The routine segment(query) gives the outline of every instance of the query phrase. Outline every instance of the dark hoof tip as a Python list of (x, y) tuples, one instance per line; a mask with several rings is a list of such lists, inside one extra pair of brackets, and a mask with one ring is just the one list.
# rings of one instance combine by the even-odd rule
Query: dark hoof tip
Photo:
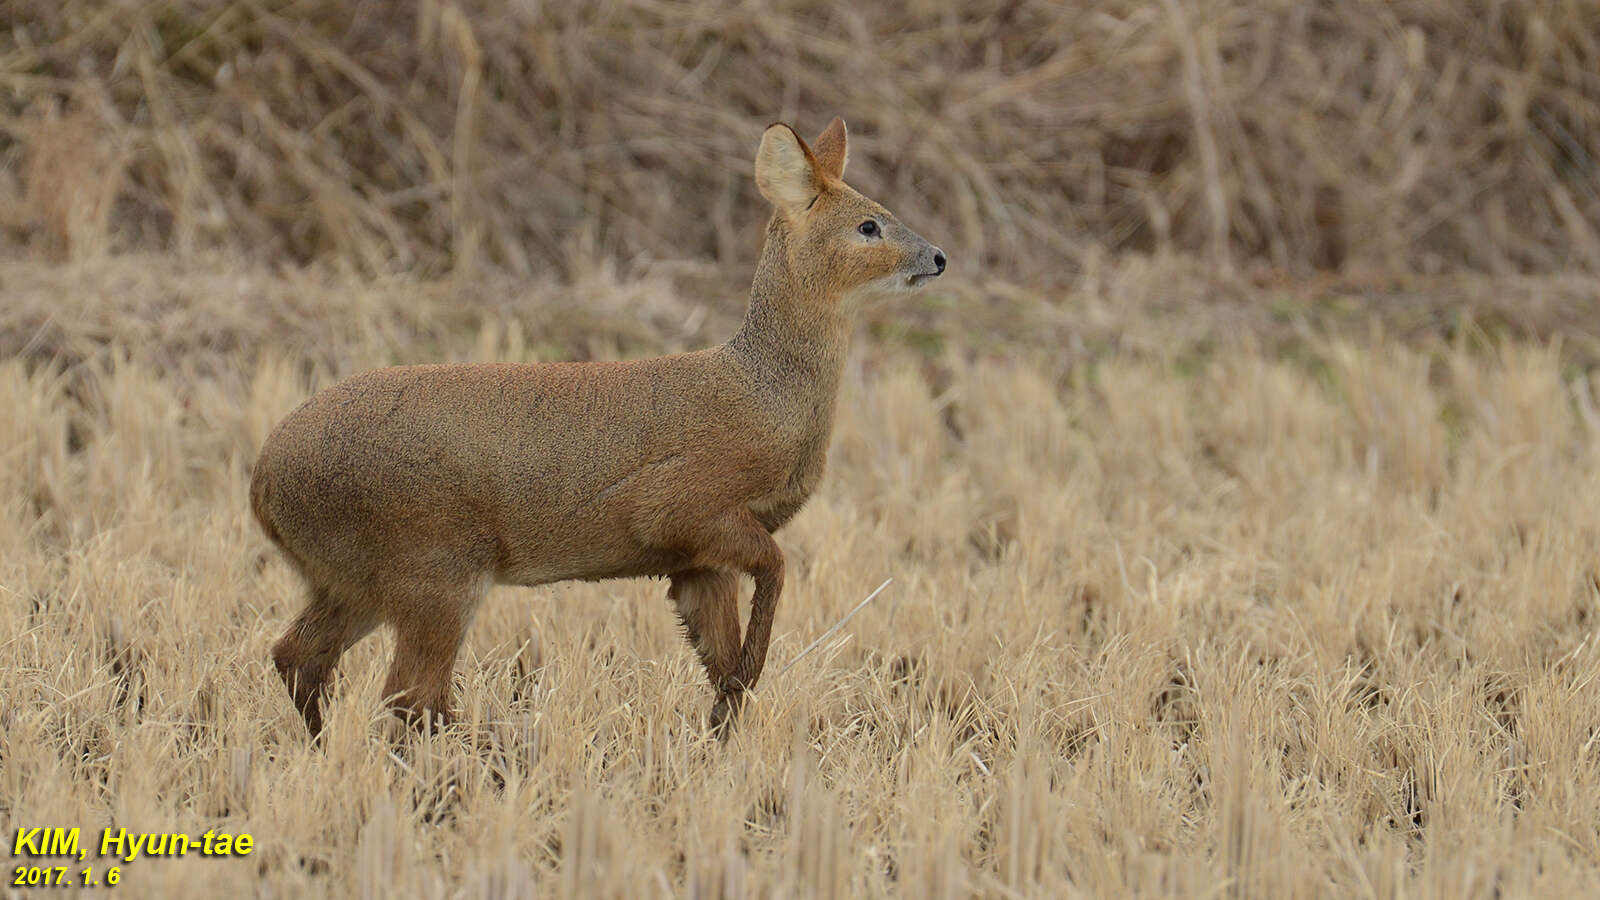
[(743, 692), (721, 695), (712, 707), (709, 717), (710, 733), (720, 741), (726, 741), (731, 733), (733, 725), (744, 704)]

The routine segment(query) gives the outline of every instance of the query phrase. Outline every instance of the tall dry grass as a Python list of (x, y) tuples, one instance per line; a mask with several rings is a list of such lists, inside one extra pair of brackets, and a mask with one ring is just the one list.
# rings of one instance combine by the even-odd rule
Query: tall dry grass
[(1096, 250), (1184, 250), (1225, 265), (1436, 271), (1463, 267), (1500, 273), (1600, 268), (1600, 12), (1587, 0), (1319, 0), (1211, 0), (933, 3), (441, 2), (408, 3), (8, 0), (0, 36), (0, 211), (14, 239), (61, 253), (110, 241), (121, 248), (242, 251), (264, 260), (332, 260), (365, 271), (475, 271), (484, 264), (526, 274), (585, 272), (601, 259), (636, 267), (684, 257), (749, 262), (757, 246), (748, 222), (763, 207), (747, 176), (750, 148), (766, 122), (783, 117), (817, 129), (837, 112), (851, 121), (860, 185), (944, 240), (957, 268), (1036, 280), (1079, 268)]
[[(773, 645), (774, 672), (888, 575), (897, 583), (821, 650), (762, 686), (743, 726), (725, 747), (705, 737), (709, 693), (656, 581), (495, 591), (477, 620), (458, 668), (459, 729), (395, 746), (377, 693), (388, 637), (374, 637), (347, 656), (323, 749), (312, 748), (267, 659), (270, 643), (301, 601), (298, 583), (247, 516), (245, 476), (266, 430), (316, 384), (389, 359), (537, 359), (557, 353), (487, 306), (472, 328), (452, 319), (477, 302), (462, 290), (404, 291), (357, 281), (279, 285), (269, 273), (184, 271), (130, 258), (54, 269), (2, 266), (3, 283), (56, 281), (58, 348), (98, 348), (64, 369), (16, 354), (0, 362), (0, 812), (5, 824), (251, 832), (259, 847), (246, 861), (139, 860), (122, 867), (125, 895), (507, 896), (771, 895), (1560, 896), (1600, 891), (1600, 647), (1592, 638), (1600, 607), (1600, 424), (1594, 376), (1572, 366), (1558, 339), (1329, 331), (1307, 318), (1299, 343), (1272, 345), (1226, 304), (1190, 308), (1186, 341), (1163, 308), (1123, 300), (1203, 291), (1187, 264), (1128, 261), (1059, 300), (1060, 309), (1121, 339), (1050, 359), (867, 338), (849, 368), (829, 473), (823, 492), (780, 537), (792, 566)], [(589, 285), (591, 347), (610, 356), (638, 324), (626, 285)], [(154, 335), (138, 310), (160, 310), (177, 295), (196, 318), (233, 324), (238, 344), (207, 352), (186, 328)], [(649, 290), (660, 323), (689, 320), (696, 302), (659, 283)], [(527, 294), (516, 309), (560, 321), (565, 298)], [(126, 320), (107, 323), (89, 283), (113, 287)]]

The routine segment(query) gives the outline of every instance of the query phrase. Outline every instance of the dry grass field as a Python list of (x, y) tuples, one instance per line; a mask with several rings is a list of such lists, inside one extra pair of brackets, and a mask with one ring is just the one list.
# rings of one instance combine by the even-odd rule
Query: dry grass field
[[(1578, 346), (1468, 329), (1456, 341), (1313, 323), (1299, 294), (1282, 293), (1254, 328), (1205, 300), (1223, 290), (1183, 264), (1131, 260), (1049, 306), (1047, 314), (1085, 323), (1116, 350), (1003, 354), (866, 339), (849, 372), (826, 488), (781, 537), (791, 572), (776, 631), (773, 672), (888, 576), (896, 582), (825, 647), (762, 685), (745, 723), (725, 747), (704, 734), (710, 694), (655, 580), (495, 592), (477, 620), (458, 669), (459, 729), (396, 746), (377, 694), (388, 636), (374, 636), (347, 656), (324, 749), (313, 749), (268, 660), (269, 645), (301, 602), (299, 584), (247, 515), (246, 474), (266, 430), (312, 388), (342, 373), (399, 358), (518, 359), (619, 352), (618, 337), (649, 323), (671, 345), (706, 343), (725, 325), (664, 284), (583, 284), (564, 295), (475, 296), (179, 266), (159, 257), (0, 268), (16, 322), (53, 320), (52, 368), (18, 354), (0, 364), (0, 703), (0, 810), (8, 824), (252, 833), (259, 846), (246, 861), (137, 860), (124, 866), (123, 892), (460, 896), (637, 894), (1182, 895), (1546, 896), (1600, 891), (1600, 583), (1600, 416)], [(1187, 338), (1166, 326), (1156, 300), (1188, 302)], [(590, 345), (536, 348), (525, 321)], [(1543, 279), (1520, 289), (1553, 296), (1573, 287)], [(564, 318), (578, 296), (591, 308), (581, 327)], [(980, 303), (957, 288), (924, 302)]]
[[(16, 2), (0, 56), (0, 536), (0, 832), (10, 853), (18, 827), (79, 827), (96, 850), (101, 828), (252, 834), (248, 857), (130, 860), (115, 891), (126, 896), (838, 896), (1519, 897), (1600, 895), (1600, 180), (1600, 24), (1584, 2), (1443, 3), (1095, 2), (1068, 16), (1044, 2), (828, 12), (807, 3), (713, 14), (694, 4), (428, 4), (391, 21), (370, 4)], [(756, 135), (775, 110), (811, 131), (841, 111), (861, 140), (851, 177), (951, 254), (951, 274), (924, 293), (868, 309), (850, 360), (824, 487), (778, 539), (790, 562), (767, 675), (727, 744), (706, 736), (711, 695), (658, 580), (496, 590), (479, 613), (455, 672), (459, 723), (435, 735), (402, 734), (377, 697), (391, 638), (380, 631), (344, 657), (322, 747), (311, 745), (269, 659), (269, 647), (302, 602), (301, 585), (249, 516), (246, 488), (254, 456), (272, 425), (319, 385), (393, 362), (626, 358), (707, 346), (733, 332), (763, 215), (748, 176)], [(818, 650), (779, 670), (888, 577), (894, 583)], [(60, 888), (13, 888), (10, 856), (0, 894), (30, 897)]]

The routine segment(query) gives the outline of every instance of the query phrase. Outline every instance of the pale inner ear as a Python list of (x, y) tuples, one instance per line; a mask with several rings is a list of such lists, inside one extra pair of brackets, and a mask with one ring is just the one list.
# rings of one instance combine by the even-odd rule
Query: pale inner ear
[(786, 125), (772, 125), (764, 133), (756, 160), (756, 181), (761, 193), (776, 206), (789, 212), (803, 210), (819, 192), (819, 186), (813, 167), (813, 162), (801, 139)]

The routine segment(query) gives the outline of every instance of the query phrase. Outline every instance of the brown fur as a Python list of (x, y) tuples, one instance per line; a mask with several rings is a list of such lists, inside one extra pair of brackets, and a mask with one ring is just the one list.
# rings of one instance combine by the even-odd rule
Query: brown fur
[[(491, 585), (668, 575), (670, 596), (719, 696), (711, 720), (720, 728), (762, 672), (785, 565), (772, 535), (806, 502), (822, 475), (856, 300), (865, 293), (910, 288), (943, 270), (943, 254), (841, 180), (847, 156), (844, 124), (836, 118), (811, 149), (785, 124), (765, 132), (755, 166), (758, 185), (774, 204), (743, 327), (723, 346), (685, 354), (627, 362), (405, 366), (368, 371), (323, 390), (284, 419), (265, 442), (251, 482), (251, 507), (264, 530), (305, 577), (310, 603), (272, 649), (275, 663), (311, 733), (321, 732), (320, 700), (340, 654), (383, 621), (395, 628), (398, 645), (385, 690), (399, 712), (447, 714), (454, 659), (473, 613)], [(756, 582), (750, 618), (741, 646), (736, 600), (740, 572)], [(875, 240), (857, 230), (870, 217), (881, 227)]]

